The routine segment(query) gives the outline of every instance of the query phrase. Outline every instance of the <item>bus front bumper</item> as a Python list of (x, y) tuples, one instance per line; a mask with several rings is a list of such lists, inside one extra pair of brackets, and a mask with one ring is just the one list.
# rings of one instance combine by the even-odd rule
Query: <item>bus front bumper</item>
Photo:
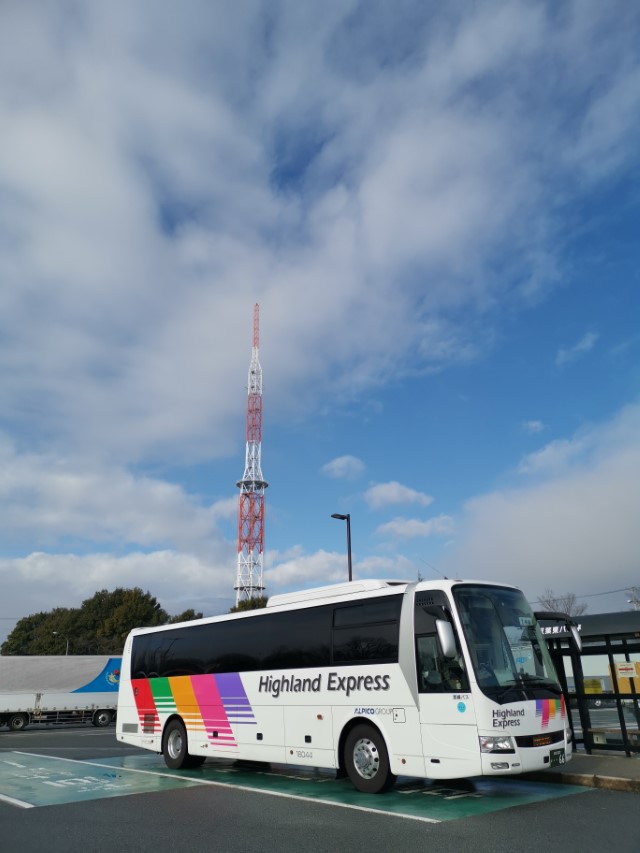
[[(497, 775), (532, 772), (564, 765), (571, 759), (573, 752), (573, 745), (571, 739), (563, 734), (562, 740), (553, 738), (553, 732), (548, 742), (542, 745), (526, 745), (518, 744), (516, 738), (512, 738), (513, 751), (495, 749), (481, 752), (482, 775)], [(485, 749), (492, 744), (486, 744), (485, 738)]]

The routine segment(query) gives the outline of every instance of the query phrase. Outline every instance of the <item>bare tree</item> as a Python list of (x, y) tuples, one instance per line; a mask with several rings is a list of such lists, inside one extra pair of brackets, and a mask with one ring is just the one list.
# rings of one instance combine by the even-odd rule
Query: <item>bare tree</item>
[(573, 617), (578, 617), (584, 614), (588, 608), (588, 604), (578, 604), (577, 597), (574, 593), (556, 594), (552, 590), (547, 588), (544, 594), (539, 597), (539, 604), (543, 607), (551, 611), (561, 612)]

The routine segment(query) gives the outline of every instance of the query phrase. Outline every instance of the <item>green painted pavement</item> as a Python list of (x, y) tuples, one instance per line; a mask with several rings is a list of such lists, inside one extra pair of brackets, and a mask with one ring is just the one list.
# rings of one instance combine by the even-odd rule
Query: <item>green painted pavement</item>
[(0, 754), (0, 801), (27, 808), (35, 806), (58, 805), (74, 802), (127, 795), (138, 793), (162, 791), (184, 786), (195, 787), (198, 782), (185, 779), (171, 778), (154, 774), (142, 774), (115, 767), (107, 767), (92, 763), (16, 752), (9, 752)]
[(228, 761), (207, 761), (200, 769), (177, 771), (168, 769), (160, 755), (146, 754), (80, 761), (16, 752), (0, 754), (0, 791), (5, 802), (26, 807), (51, 805), (203, 785), (223, 786), (365, 810), (431, 822), (447, 821), (586, 792), (593, 789), (574, 786), (528, 782), (514, 777), (497, 779), (481, 778), (451, 782), (424, 782), (401, 778), (392, 790), (382, 795), (366, 795), (356, 791), (347, 779), (336, 779), (332, 772), (272, 765), (244, 766)]
[(103, 759), (98, 763), (110, 766), (161, 773), (169, 776), (197, 781), (201, 784), (222, 785), (305, 799), (435, 822), (456, 819), (592, 791), (587, 787), (528, 782), (514, 777), (490, 778), (482, 777), (452, 782), (425, 782), (401, 778), (392, 790), (382, 795), (367, 795), (355, 790), (348, 779), (336, 779), (333, 772), (273, 765), (268, 769), (238, 765), (234, 762), (209, 760), (198, 770), (173, 771), (167, 768), (161, 756), (153, 755), (137, 755), (119, 758)]

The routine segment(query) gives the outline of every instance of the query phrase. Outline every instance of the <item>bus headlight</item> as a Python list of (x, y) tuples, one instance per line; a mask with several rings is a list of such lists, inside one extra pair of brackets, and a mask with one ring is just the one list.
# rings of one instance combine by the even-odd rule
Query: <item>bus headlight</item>
[(507, 736), (480, 736), (479, 738), (480, 748), (482, 753), (508, 753), (514, 753), (515, 751), (512, 738)]

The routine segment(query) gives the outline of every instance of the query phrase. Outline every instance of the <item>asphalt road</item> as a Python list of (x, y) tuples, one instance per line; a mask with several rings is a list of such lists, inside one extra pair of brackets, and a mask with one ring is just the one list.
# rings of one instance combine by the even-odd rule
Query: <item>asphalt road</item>
[[(639, 795), (558, 785), (536, 786), (512, 778), (497, 785), (456, 783), (420, 787), (400, 784), (399, 790), (371, 801), (377, 810), (399, 801), (401, 811), (414, 812), (408, 816), (375, 811), (344, 783), (318, 778), (287, 782), (294, 772), (273, 775), (244, 770), (238, 776), (207, 761), (200, 776), (191, 781), (164, 773), (161, 759), (115, 742), (115, 729), (81, 727), (70, 729), (32, 729), (16, 734), (0, 729), (0, 794), (12, 796), (11, 779), (32, 786), (33, 800), (44, 794), (58, 803), (25, 808), (0, 800), (0, 853), (87, 853), (198, 851), (305, 853), (319, 851), (366, 853), (405, 851), (473, 851), (477, 853), (516, 853), (563, 851), (637, 853), (640, 848)], [(101, 774), (130, 787), (91, 799), (79, 799)], [(142, 787), (158, 783), (158, 789), (137, 792), (138, 779)]]

